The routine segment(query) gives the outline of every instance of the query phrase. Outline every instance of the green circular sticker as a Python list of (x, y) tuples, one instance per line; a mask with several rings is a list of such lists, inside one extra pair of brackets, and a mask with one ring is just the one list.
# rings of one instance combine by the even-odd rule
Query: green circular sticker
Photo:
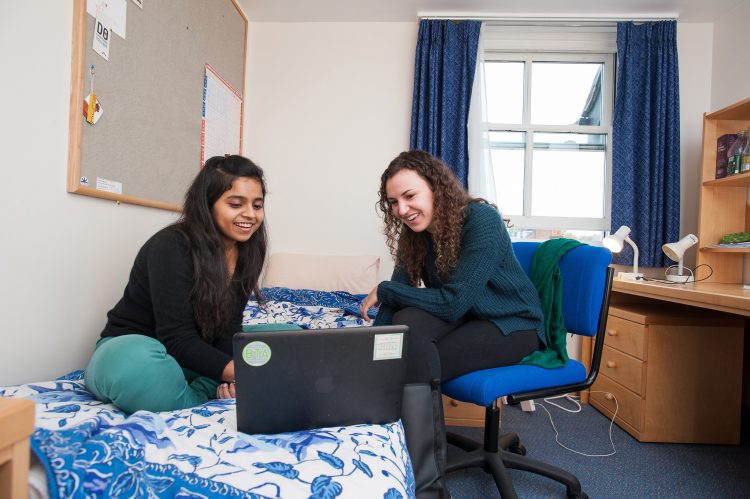
[(270, 347), (265, 343), (261, 341), (253, 341), (245, 346), (242, 351), (242, 358), (249, 366), (257, 367), (265, 365), (270, 359), (272, 353)]

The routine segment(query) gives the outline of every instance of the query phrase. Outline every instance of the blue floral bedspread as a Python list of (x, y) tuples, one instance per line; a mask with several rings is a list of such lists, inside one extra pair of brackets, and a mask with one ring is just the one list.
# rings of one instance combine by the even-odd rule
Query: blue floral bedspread
[[(0, 388), (0, 396), (28, 398), (36, 402), (36, 427), (31, 439), (31, 447), (46, 469), (51, 497), (168, 497), (194, 498), (215, 497), (324, 498), (414, 498), (414, 479), (401, 423), (327, 428), (274, 435), (249, 435), (236, 432), (235, 400), (214, 400), (195, 408), (159, 413), (140, 411), (129, 416), (112, 405), (100, 402), (85, 388), (82, 371), (77, 371), (57, 380)], [(305, 327), (331, 327), (324, 324), (342, 323), (343, 304), (313, 302), (311, 295), (306, 312), (273, 294), (279, 307), (287, 302), (288, 316), (305, 317)], [(263, 320), (262, 314), (249, 305), (244, 320)], [(325, 300), (341, 299), (326, 295)]]
[[(349, 327), (368, 325), (371, 321), (366, 321), (359, 316), (359, 303), (366, 295), (356, 295), (341, 291), (330, 292), (302, 289), (278, 288), (264, 288), (261, 292), (265, 301), (261, 306), (252, 298), (248, 303), (244, 312), (243, 324), (247, 325), (268, 324), (295, 324), (309, 329), (324, 328)], [(367, 313), (371, 319), (375, 317), (377, 308), (373, 308)]]

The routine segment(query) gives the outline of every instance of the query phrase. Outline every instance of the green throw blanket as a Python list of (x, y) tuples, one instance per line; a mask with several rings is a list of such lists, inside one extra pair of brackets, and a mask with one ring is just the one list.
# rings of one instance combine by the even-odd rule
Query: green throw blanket
[(535, 252), (532, 259), (530, 277), (538, 292), (545, 321), (547, 348), (543, 350), (533, 352), (521, 360), (520, 364), (530, 364), (546, 368), (556, 368), (563, 367), (568, 360), (567, 349), (566, 329), (564, 323), (562, 309), (562, 275), (559, 268), (559, 261), (566, 253), (574, 248), (583, 244), (578, 241), (570, 239), (551, 239), (541, 244)]

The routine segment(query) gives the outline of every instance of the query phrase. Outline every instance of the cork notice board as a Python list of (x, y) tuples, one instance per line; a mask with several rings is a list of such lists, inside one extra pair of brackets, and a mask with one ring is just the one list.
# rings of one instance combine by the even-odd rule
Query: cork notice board
[[(67, 188), (68, 192), (181, 212), (184, 193), (201, 166), (201, 129), (205, 65), (209, 64), (228, 84), (241, 94), (244, 88), (247, 19), (233, 0), (161, 0), (144, 2), (142, 9), (130, 0), (126, 2), (126, 38), (110, 33), (108, 61), (93, 50), (94, 18), (86, 13), (86, 0), (74, 0), (70, 117), (70, 133)], [(96, 124), (88, 124), (83, 113), (83, 100), (90, 92), (90, 67), (94, 64), (94, 90), (103, 112)]]

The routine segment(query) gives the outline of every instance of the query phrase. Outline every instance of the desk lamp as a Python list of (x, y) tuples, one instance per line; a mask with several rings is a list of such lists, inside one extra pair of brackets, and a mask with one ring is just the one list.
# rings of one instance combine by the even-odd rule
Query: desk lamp
[(622, 226), (613, 234), (611, 234), (603, 239), (602, 244), (612, 252), (615, 253), (621, 252), (626, 241), (632, 248), (634, 253), (633, 260), (633, 272), (631, 273), (621, 272), (617, 274), (620, 280), (635, 280), (640, 277), (643, 277), (643, 274), (638, 272), (638, 264), (639, 252), (636, 245), (629, 236), (631, 229), (626, 226)]
[[(666, 279), (674, 282), (685, 283), (694, 281), (693, 272), (688, 269), (691, 275), (687, 276), (683, 275), (683, 257), (686, 250), (698, 242), (698, 238), (692, 234), (688, 234), (677, 242), (664, 244), (661, 248), (667, 257), (676, 262), (678, 262), (677, 267), (678, 270), (677, 274), (665, 274)], [(668, 272), (673, 266), (668, 267), (665, 272)]]

